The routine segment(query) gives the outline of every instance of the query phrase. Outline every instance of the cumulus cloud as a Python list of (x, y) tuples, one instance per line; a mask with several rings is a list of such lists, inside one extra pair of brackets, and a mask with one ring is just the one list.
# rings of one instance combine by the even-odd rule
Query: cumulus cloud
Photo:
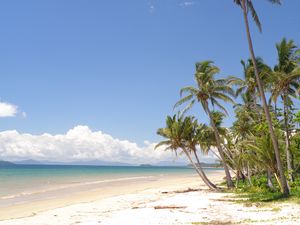
[(145, 142), (143, 146), (140, 146), (136, 143), (125, 140), (120, 140), (113, 137), (100, 131), (94, 132), (90, 130), (88, 126), (77, 126), (65, 133), (66, 134), (52, 135), (47, 133), (40, 135), (34, 135), (26, 133), (19, 133), (18, 131), (14, 130), (0, 132), (0, 158), (4, 160), (13, 160), (11, 161), (27, 159), (42, 160), (67, 162), (81, 160), (79, 161), (90, 160), (101, 160), (136, 164), (143, 163), (154, 163), (163, 160), (170, 160), (174, 159), (174, 155), (172, 153), (166, 152), (160, 149), (154, 151), (155, 143)]
[[(39, 135), (34, 135), (26, 133), (20, 133), (16, 130), (12, 130), (0, 132), (0, 159), (14, 161), (29, 159), (44, 161), (54, 161), (65, 162), (78, 161), (99, 160), (113, 162), (118, 162), (134, 164), (149, 163), (157, 163), (161, 161), (173, 161), (176, 159), (175, 154), (163, 150), (162, 148), (154, 150), (156, 143), (152, 143), (146, 140), (142, 146), (127, 140), (120, 140), (100, 131), (91, 131), (88, 126), (79, 125), (71, 129), (66, 134), (52, 135), (47, 133)], [(206, 161), (210, 161), (212, 158), (211, 154), (205, 158), (201, 157)]]
[(9, 103), (4, 102), (0, 102), (0, 117), (12, 117), (16, 116), (18, 108), (17, 106)]

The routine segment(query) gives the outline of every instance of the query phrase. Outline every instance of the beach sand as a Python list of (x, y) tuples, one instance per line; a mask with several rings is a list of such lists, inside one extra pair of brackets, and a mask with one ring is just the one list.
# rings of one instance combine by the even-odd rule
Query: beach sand
[[(172, 176), (170, 177), (164, 177), (150, 181), (130, 184), (125, 186), (119, 185), (110, 188), (74, 194), (64, 198), (39, 201), (1, 209), (0, 218), (0, 225), (78, 225), (82, 224), (89, 225), (106, 224), (110, 225), (161, 224), (277, 224), (300, 224), (300, 209), (299, 205), (288, 203), (274, 203), (265, 205), (255, 204), (239, 204), (231, 200), (234, 194), (228, 193), (218, 193), (209, 191), (203, 184), (197, 176), (179, 177)], [(209, 177), (215, 182), (220, 182), (225, 174), (221, 171), (217, 171), (209, 174)]]

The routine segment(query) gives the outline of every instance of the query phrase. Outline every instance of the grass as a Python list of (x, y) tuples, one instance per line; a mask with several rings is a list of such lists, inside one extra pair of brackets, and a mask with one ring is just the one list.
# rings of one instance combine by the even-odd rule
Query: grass
[[(273, 180), (274, 190), (271, 190), (267, 185), (267, 179), (262, 175), (252, 176), (252, 187), (245, 181), (246, 183), (240, 182), (237, 188), (223, 191), (230, 193), (235, 193), (235, 196), (227, 196), (231, 199), (234, 198), (233, 202), (242, 203), (247, 207), (256, 206), (257, 212), (265, 211), (269, 211), (277, 213), (282, 210), (281, 205), (271, 203), (279, 203), (283, 202), (288, 203), (293, 203), (300, 204), (300, 177), (297, 178), (296, 181), (290, 184), (291, 192), (289, 197), (284, 197), (281, 193), (279, 188), (275, 180)], [(268, 224), (276, 221), (276, 222), (280, 221), (284, 224), (286, 220), (290, 221), (294, 218), (298, 218), (298, 215), (295, 215), (287, 217), (284, 216), (271, 219), (256, 218), (258, 219), (247, 219), (240, 221), (222, 221), (214, 220), (207, 222), (194, 222), (190, 224), (197, 225), (235, 225), (257, 223), (264, 223)], [(219, 186), (225, 186), (226, 182), (219, 184)]]
[(271, 219), (247, 219), (235, 222), (229, 221), (225, 221), (214, 220), (207, 222), (193, 222), (190, 224), (195, 225), (238, 225), (256, 223), (264, 223), (269, 224), (272, 222), (278, 222), (280, 221), (283, 225), (285, 221), (290, 221), (290, 220), (298, 218), (298, 216), (290, 216), (288, 217), (284, 216), (280, 216), (282, 217), (278, 217)]
[(237, 202), (241, 202), (245, 203), (245, 201), (248, 202), (252, 203), (261, 202), (265, 203), (272, 202), (291, 202), (295, 203), (300, 204), (300, 181), (299, 177), (294, 183), (290, 184), (291, 188), (291, 192), (289, 197), (284, 197), (281, 193), (279, 187), (274, 184), (276, 184), (275, 179), (273, 182), (274, 186), (274, 190), (272, 190), (266, 185), (267, 181), (265, 177), (263, 176), (254, 176), (256, 177), (252, 177), (252, 183), (253, 185), (251, 186), (247, 183), (240, 182), (237, 188), (233, 190), (236, 195), (237, 193), (236, 198), (238, 198)]

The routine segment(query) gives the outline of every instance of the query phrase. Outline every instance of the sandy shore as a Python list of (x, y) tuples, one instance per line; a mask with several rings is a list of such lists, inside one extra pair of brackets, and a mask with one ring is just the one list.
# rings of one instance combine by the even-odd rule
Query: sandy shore
[[(257, 204), (248, 205), (235, 203), (231, 200), (232, 194), (210, 192), (195, 175), (188, 177), (174, 177), (158, 179), (153, 180), (153, 182), (134, 184), (124, 187), (112, 187), (111, 190), (93, 190), (92, 192), (73, 195), (63, 199), (57, 200), (47, 200), (39, 202), (2, 209), (0, 213), (0, 225), (77, 225), (84, 224), (88, 225), (105, 224), (111, 225), (126, 224), (130, 225), (141, 224), (239, 224), (300, 224), (300, 209), (299, 205), (280, 203), (264, 206)], [(212, 180), (216, 182), (221, 180), (224, 175), (222, 170), (209, 175)], [(196, 189), (191, 191), (185, 191), (188, 189)]]

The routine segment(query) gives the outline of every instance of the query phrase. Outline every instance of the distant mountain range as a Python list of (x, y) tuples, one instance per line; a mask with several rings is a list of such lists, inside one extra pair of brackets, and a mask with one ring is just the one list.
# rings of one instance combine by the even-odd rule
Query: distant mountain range
[(0, 166), (8, 166), (15, 165), (15, 164), (11, 162), (5, 161), (0, 160)]
[(98, 160), (82, 161), (64, 162), (43, 161), (39, 161), (30, 159), (28, 160), (16, 161), (12, 162), (15, 164), (28, 165), (82, 165), (101, 166), (132, 166), (131, 164), (116, 162), (109, 162)]
[(81, 165), (100, 166), (146, 166), (144, 165), (151, 166), (186, 166), (186, 163), (182, 162), (164, 161), (154, 164), (133, 164), (117, 162), (110, 162), (99, 160), (78, 161), (68, 162), (64, 162), (44, 161), (36, 161), (38, 160), (27, 159), (29, 160), (13, 161), (14, 164), (27, 165)]
[[(44, 161), (40, 161), (30, 159), (26, 160), (14, 161), (12, 162), (0, 160), (0, 166), (19, 165), (77, 165), (98, 166), (139, 166), (143, 167), (156, 166), (183, 166), (183, 167), (187, 166), (191, 166), (190, 164), (188, 165), (186, 163), (182, 162), (166, 161), (162, 161), (158, 163), (154, 164), (132, 164), (117, 162), (110, 162), (99, 160), (80, 161), (66, 162), (62, 162)], [(216, 163), (201, 163), (202, 168), (203, 167), (221, 167), (220, 164)]]

